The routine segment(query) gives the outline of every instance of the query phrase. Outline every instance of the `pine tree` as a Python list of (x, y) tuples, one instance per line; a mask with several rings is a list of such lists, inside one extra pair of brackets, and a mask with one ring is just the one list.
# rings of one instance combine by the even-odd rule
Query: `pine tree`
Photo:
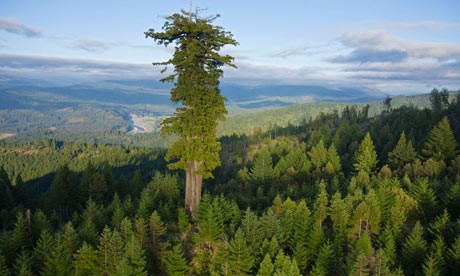
[(269, 149), (265, 147), (260, 150), (254, 158), (254, 162), (249, 174), (252, 180), (258, 183), (265, 185), (269, 184), (275, 177), (275, 174), (272, 163), (272, 158), (268, 150)]
[(321, 169), (327, 162), (327, 150), (322, 139), (316, 145), (312, 147), (308, 154), (310, 157), (313, 166), (319, 173)]
[(15, 275), (22, 276), (32, 276), (32, 259), (28, 251), (22, 250), (21, 251), (15, 261), (13, 269), (15, 271)]
[(144, 252), (140, 246), (134, 235), (131, 235), (126, 241), (123, 258), (127, 260), (131, 268), (132, 274), (137, 276), (147, 275), (146, 268), (146, 262)]
[(156, 271), (161, 268), (162, 260), (163, 260), (167, 245), (163, 240), (166, 232), (166, 228), (160, 217), (155, 210), (150, 217), (149, 225), (150, 231), (151, 247), (152, 261), (153, 267)]
[(4, 256), (0, 254), (0, 276), (9, 276), (10, 274), (9, 270), (7, 266), (6, 261)]
[(239, 228), (235, 234), (234, 238), (230, 241), (229, 246), (229, 266), (233, 275), (250, 275), (251, 273), (252, 267), (254, 263), (254, 259), (252, 255), (249, 247), (247, 246), (243, 231)]
[(172, 247), (172, 249), (168, 250), (166, 254), (165, 262), (166, 270), (167, 274), (173, 276), (181, 276), (186, 275), (188, 268), (186, 260), (183, 255), (182, 248), (181, 244), (177, 244), (176, 246)]
[(420, 261), (424, 259), (426, 254), (427, 248), (427, 244), (423, 237), (423, 229), (419, 222), (417, 222), (411, 233), (407, 238), (403, 244), (402, 252), (403, 264), (405, 267), (405, 272), (411, 275), (420, 272), (421, 268)]
[(101, 272), (101, 268), (96, 250), (90, 245), (84, 242), (81, 248), (77, 252), (74, 256), (73, 264), (75, 271), (75, 275), (100, 275), (102, 271)]
[(280, 250), (275, 260), (274, 267), (275, 272), (274, 275), (279, 276), (301, 276), (301, 274), (298, 268), (296, 261), (289, 258), (289, 256), (286, 256), (282, 250)]
[(72, 266), (71, 259), (72, 253), (72, 248), (69, 248), (62, 236), (59, 236), (56, 242), (56, 246), (52, 250), (49, 255), (48, 255), (44, 264), (44, 269), (41, 275), (49, 275), (64, 276), (72, 274)]
[(262, 241), (262, 237), (260, 231), (260, 223), (257, 215), (248, 208), (246, 211), (244, 216), (242, 222), (241, 228), (245, 237), (247, 243), (254, 255), (258, 253)]
[(401, 134), (399, 139), (393, 151), (388, 154), (389, 163), (394, 167), (392, 168), (400, 169), (406, 164), (414, 161), (417, 155), (417, 154), (414, 148), (413, 149), (412, 141), (408, 141), (407, 143), (405, 134), (404, 130)]
[(97, 254), (98, 252), (99, 257), (99, 261), (102, 274), (109, 274), (111, 270), (112, 272), (113, 270), (109, 268), (111, 267), (113, 268), (117, 265), (111, 262), (110, 253), (111, 255), (110, 249), (111, 233), (110, 229), (106, 226), (103, 230), (99, 237), (99, 244)]
[(199, 229), (197, 236), (196, 236), (198, 244), (206, 244), (212, 247), (218, 240), (224, 232), (224, 227), (223, 222), (224, 216), (222, 210), (215, 200), (214, 202), (211, 198), (207, 193), (203, 198), (203, 199), (196, 214), (197, 222)]
[(13, 232), (11, 237), (14, 249), (15, 252), (19, 252), (23, 249), (28, 249), (31, 247), (30, 232), (26, 219), (23, 213), (19, 212), (17, 215), (17, 218), (15, 223)]
[(272, 264), (271, 258), (269, 254), (266, 254), (263, 260), (260, 265), (260, 267), (258, 271), (257, 276), (271, 276), (273, 275), (274, 267), (273, 262)]
[(44, 270), (44, 264), (46, 260), (47, 256), (49, 256), (51, 252), (54, 247), (55, 246), (53, 237), (48, 230), (45, 230), (41, 232), (40, 236), (34, 249), (34, 267), (35, 265), (37, 271), (41, 271), (40, 272)]
[(321, 246), (318, 253), (317, 260), (312, 270), (311, 275), (314, 276), (331, 275), (333, 271), (334, 263), (334, 252), (333, 245), (328, 242), (324, 242)]
[(449, 275), (453, 275), (459, 271), (460, 271), (460, 236), (458, 236), (448, 250), (448, 255), (447, 253), (448, 258), (447, 265)]
[(216, 138), (218, 122), (224, 120), (227, 112), (224, 103), (225, 98), (221, 95), (218, 87), (220, 78), (223, 74), (222, 66), (227, 65), (235, 67), (232, 63), (233, 57), (227, 55), (223, 56), (218, 53), (224, 45), (238, 45), (229, 32), (225, 32), (222, 27), (211, 25), (213, 19), (202, 19), (191, 12), (187, 14), (174, 14), (166, 18), (166, 22), (163, 27), (163, 32), (156, 32), (152, 28), (145, 33), (146, 37), (152, 38), (159, 44), (167, 45), (171, 43), (176, 43), (176, 50), (172, 58), (165, 62), (155, 63), (153, 65), (174, 65), (174, 73), (161, 81), (175, 82), (175, 86), (171, 91), (171, 99), (173, 103), (179, 103), (184, 106), (176, 108), (175, 116), (165, 119), (162, 123), (162, 134), (175, 134), (177, 139), (169, 148), (166, 158), (169, 162), (177, 157), (177, 162), (168, 165), (173, 169), (186, 169), (186, 209), (192, 213), (196, 213), (201, 197), (202, 179), (212, 177), (211, 171), (220, 165), (219, 155), (220, 145)]
[(432, 158), (437, 161), (449, 161), (456, 157), (457, 151), (457, 144), (451, 127), (448, 118), (444, 117), (431, 131), (426, 141), (422, 150), (423, 154), (428, 158)]
[(375, 150), (373, 142), (369, 133), (367, 133), (364, 138), (355, 154), (355, 160), (354, 167), (357, 172), (362, 171), (368, 173), (372, 173), (376, 169), (377, 159), (377, 154)]

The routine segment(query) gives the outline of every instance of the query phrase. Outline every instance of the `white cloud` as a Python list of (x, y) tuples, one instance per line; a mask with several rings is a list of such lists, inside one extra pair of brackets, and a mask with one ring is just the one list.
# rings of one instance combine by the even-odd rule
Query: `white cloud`
[(0, 18), (0, 30), (3, 30), (7, 32), (25, 36), (30, 38), (31, 37), (39, 37), (43, 35), (43, 31), (35, 27), (25, 25), (13, 18)]

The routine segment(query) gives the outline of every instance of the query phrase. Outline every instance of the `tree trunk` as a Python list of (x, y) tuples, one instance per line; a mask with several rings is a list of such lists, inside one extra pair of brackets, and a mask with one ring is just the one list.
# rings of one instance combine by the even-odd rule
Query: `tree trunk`
[(186, 170), (186, 182), (185, 201), (185, 205), (186, 209), (189, 213), (193, 215), (197, 210), (201, 199), (202, 183), (202, 175), (197, 174), (199, 166), (201, 162), (197, 161), (188, 161), (188, 167)]

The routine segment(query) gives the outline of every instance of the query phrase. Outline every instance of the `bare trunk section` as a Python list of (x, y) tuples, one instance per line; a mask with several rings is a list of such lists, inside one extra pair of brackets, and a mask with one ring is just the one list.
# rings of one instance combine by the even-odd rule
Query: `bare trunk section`
[(188, 167), (186, 170), (186, 182), (185, 201), (185, 205), (186, 209), (189, 213), (193, 215), (197, 210), (201, 199), (202, 183), (202, 176), (197, 173), (201, 162), (195, 161), (188, 161)]

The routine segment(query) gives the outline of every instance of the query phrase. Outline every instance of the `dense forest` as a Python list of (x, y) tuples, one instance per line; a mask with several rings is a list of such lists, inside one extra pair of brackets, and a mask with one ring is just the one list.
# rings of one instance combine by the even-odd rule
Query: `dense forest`
[(391, 101), (381, 114), (368, 118), (368, 106), (344, 108), (339, 112), (321, 113), (313, 120), (249, 134), (220, 137), (222, 166), (213, 172), (214, 178), (205, 181), (203, 198), (195, 215), (190, 218), (183, 205), (185, 182), (183, 173), (173, 174), (166, 169), (163, 150), (45, 139), (31, 143), (2, 141), (0, 145), (0, 275), (370, 275), (455, 275), (460, 268), (460, 95), (449, 101), (442, 92), (435, 90), (430, 95), (431, 109), (419, 109), (412, 106), (391, 107)]

